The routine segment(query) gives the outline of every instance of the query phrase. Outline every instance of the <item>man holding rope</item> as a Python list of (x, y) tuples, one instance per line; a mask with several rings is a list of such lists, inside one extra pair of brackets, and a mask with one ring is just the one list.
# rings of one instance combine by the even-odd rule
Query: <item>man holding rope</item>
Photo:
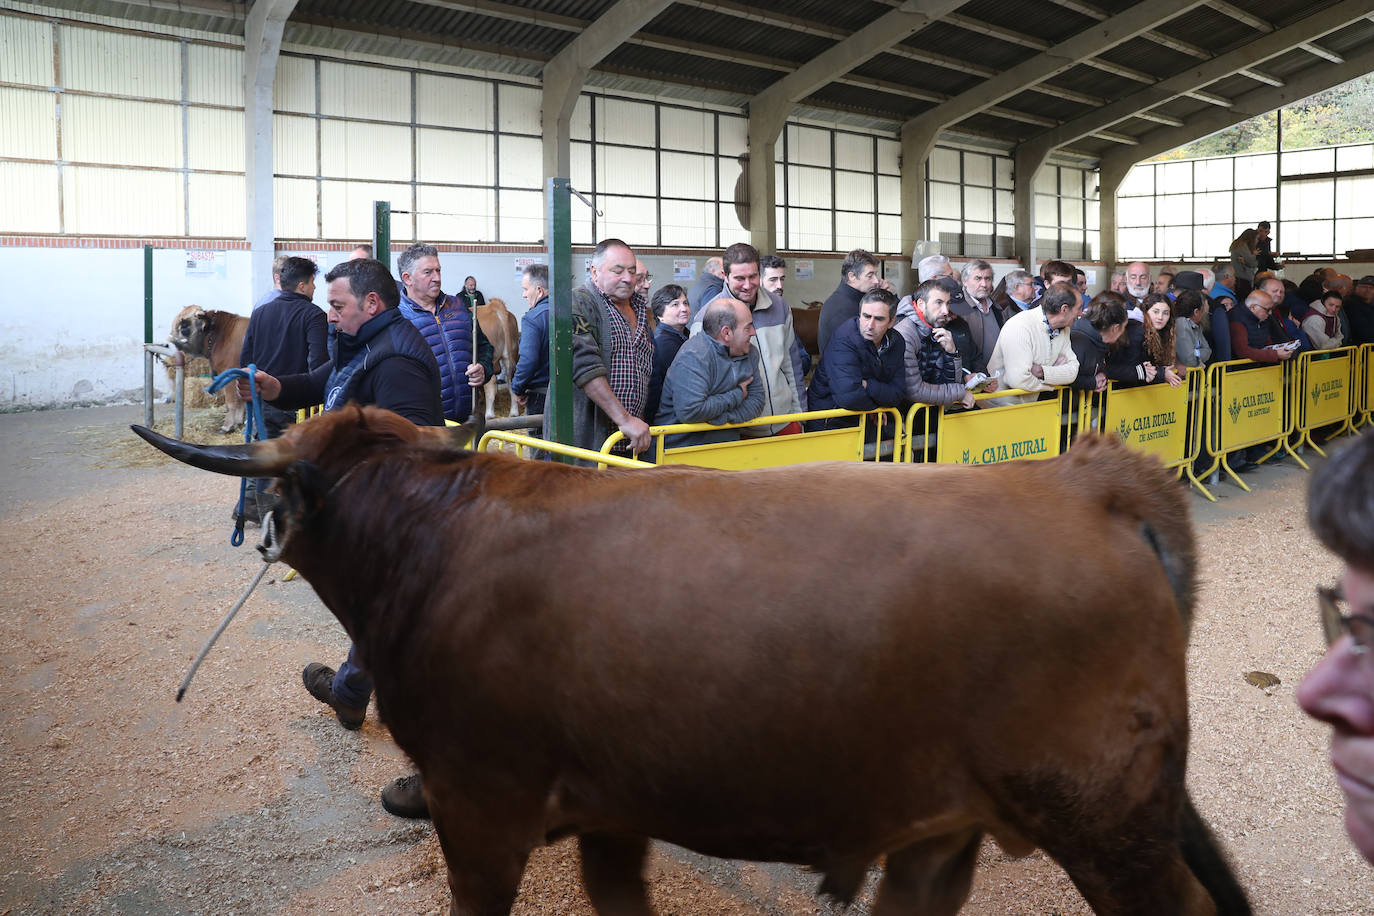
[[(396, 282), (381, 261), (357, 259), (338, 264), (328, 274), (329, 359), (312, 372), (276, 378), (259, 369), (253, 378), (264, 400), (278, 407), (292, 410), (323, 403), (325, 411), (341, 408), (350, 402), (393, 410), (418, 425), (444, 426), (444, 415), (440, 399), (440, 372), (434, 353), (419, 331), (400, 313)], [(332, 708), (342, 726), (353, 731), (362, 726), (373, 689), (372, 678), (358, 666), (353, 646), (338, 671), (315, 661), (306, 666), (301, 677), (313, 697)], [(381, 794), (384, 808), (399, 817), (428, 817), (418, 773), (394, 780)], [(252, 397), (247, 379), (237, 382), (244, 401)]]

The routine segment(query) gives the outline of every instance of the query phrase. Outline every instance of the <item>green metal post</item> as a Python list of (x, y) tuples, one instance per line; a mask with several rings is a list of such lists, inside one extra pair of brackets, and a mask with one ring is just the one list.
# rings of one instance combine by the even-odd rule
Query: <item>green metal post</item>
[(151, 245), (145, 244), (143, 248), (144, 256), (144, 343), (153, 343), (153, 249)]
[(573, 444), (572, 375), (571, 347), (572, 335), (571, 307), (573, 283), (570, 206), (570, 179), (554, 177), (546, 180), (547, 217), (546, 224), (550, 285), (550, 379), (545, 410), (545, 437), (568, 446)]
[(373, 236), (374, 258), (389, 266), (390, 262), (391, 218), (391, 210), (389, 201), (374, 201), (374, 232)]

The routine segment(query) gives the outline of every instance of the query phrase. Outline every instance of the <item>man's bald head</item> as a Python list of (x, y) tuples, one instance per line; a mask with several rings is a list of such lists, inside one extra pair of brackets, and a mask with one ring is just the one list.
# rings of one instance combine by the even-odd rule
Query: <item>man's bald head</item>
[(724, 272), (723, 261), (721, 257), (717, 256), (706, 259), (704, 268), (704, 272), (713, 276), (724, 278)]
[(748, 352), (754, 332), (753, 312), (743, 301), (726, 296), (711, 301), (706, 307), (702, 322), (702, 330), (708, 336), (726, 346), (731, 356), (741, 356)]

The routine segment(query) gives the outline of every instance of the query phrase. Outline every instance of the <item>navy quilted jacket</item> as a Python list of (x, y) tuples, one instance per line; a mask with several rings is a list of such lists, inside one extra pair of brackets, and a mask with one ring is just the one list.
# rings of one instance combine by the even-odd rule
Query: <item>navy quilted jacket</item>
[[(422, 308), (403, 293), (400, 300), (399, 310), (421, 333), (431, 348), (439, 366), (443, 411), (446, 419), (462, 422), (472, 413), (472, 390), (466, 380), (466, 368), (472, 361), (472, 312), (460, 298), (440, 293), (436, 302), (436, 311), (432, 313)], [(489, 378), (493, 371), (493, 348), (479, 325), (477, 331), (478, 359)]]

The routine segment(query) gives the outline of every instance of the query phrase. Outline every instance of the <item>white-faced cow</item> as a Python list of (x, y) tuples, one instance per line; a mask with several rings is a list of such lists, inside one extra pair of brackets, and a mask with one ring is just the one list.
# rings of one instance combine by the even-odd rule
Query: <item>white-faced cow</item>
[[(281, 558), (301, 572), (343, 624), (375, 680), (380, 715), (418, 768), (448, 866), (455, 915), (507, 914), (531, 849), (565, 835), (579, 835), (585, 889), (600, 914), (650, 914), (640, 871), (650, 837), (721, 857), (803, 863), (824, 872), (820, 891), (851, 900), (871, 863), (886, 859), (873, 914), (955, 914), (967, 897), (983, 836), (1018, 854), (1040, 846), (1059, 862), (1097, 913), (1184, 916), (1249, 913), (1244, 894), (1184, 790), (1188, 740), (1185, 651), (1193, 600), (1194, 548), (1184, 493), (1154, 460), (1108, 440), (1085, 440), (1060, 459), (972, 468), (832, 463), (738, 472), (682, 468), (600, 471), (461, 450), (383, 410), (352, 407), (302, 423), (279, 440), (238, 446), (189, 446), (134, 427), (149, 442), (188, 463), (224, 474), (279, 477)], [(1022, 549), (969, 557), (950, 529), (1007, 531)], [(664, 563), (688, 562), (680, 576), (650, 575)]]
[[(475, 311), (482, 330), (492, 345), (494, 353), (494, 372), (484, 385), (485, 415), (489, 420), (495, 416), (495, 405), (498, 388), (497, 376), (504, 370), (508, 380), (514, 373), (519, 351), (519, 324), (508, 311), (503, 300), (494, 297), (488, 303), (476, 307)], [(518, 416), (518, 408), (512, 397), (508, 416)]]
[[(243, 341), (249, 322), (248, 317), (224, 311), (207, 310), (195, 304), (181, 309), (174, 321), (167, 341), (190, 358), (201, 357), (208, 359), (212, 372), (216, 375), (225, 370), (239, 366)], [(222, 389), (227, 409), (221, 432), (230, 432), (244, 422), (244, 405), (234, 385), (229, 385)]]

